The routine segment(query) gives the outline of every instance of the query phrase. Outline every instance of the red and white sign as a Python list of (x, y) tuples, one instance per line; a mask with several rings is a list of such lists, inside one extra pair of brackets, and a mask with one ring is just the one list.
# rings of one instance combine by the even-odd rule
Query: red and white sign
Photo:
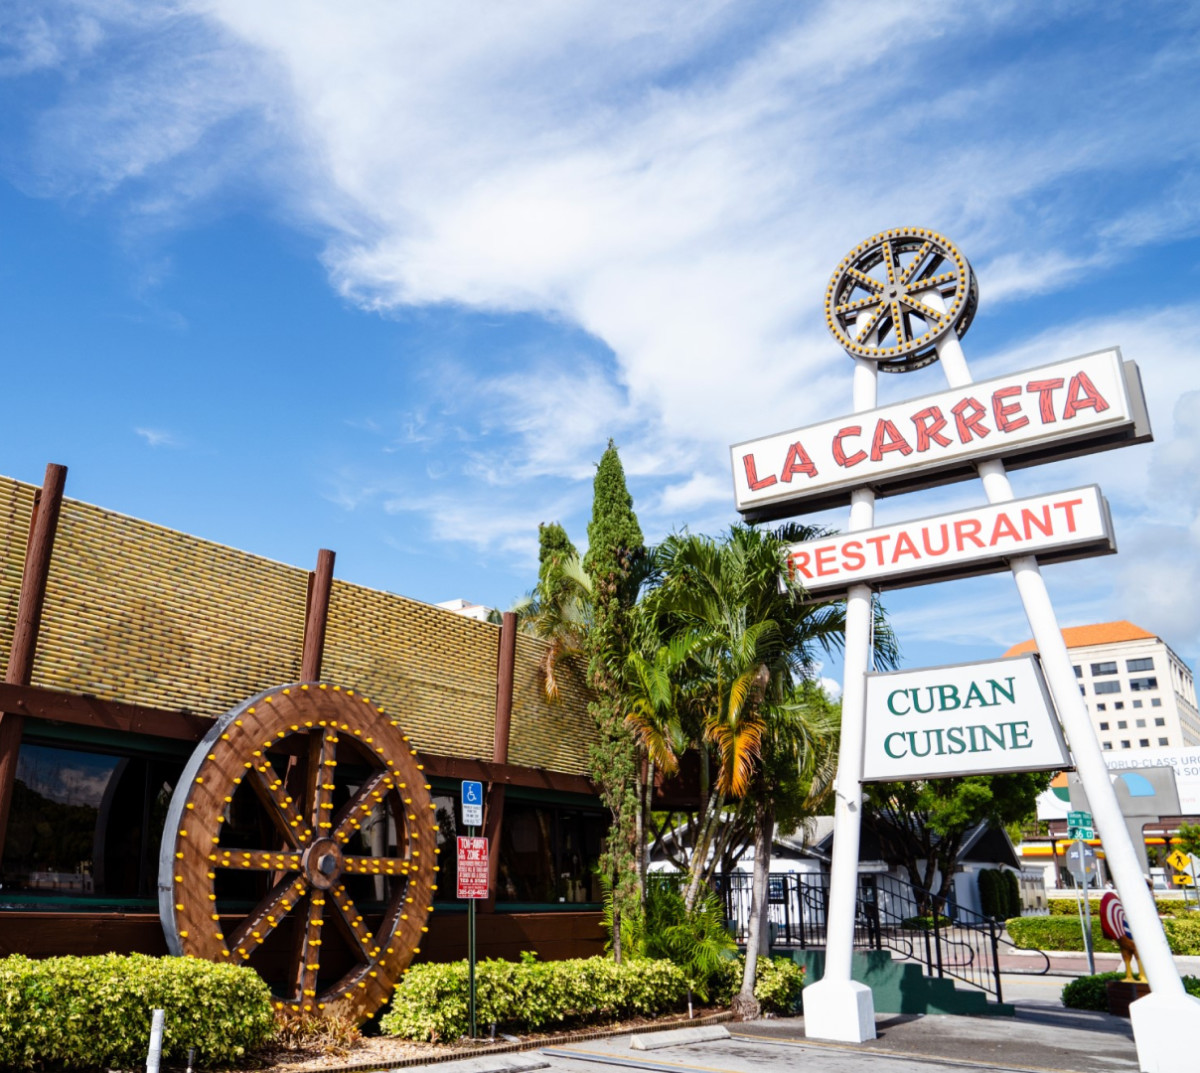
[(984, 506), (936, 517), (836, 535), (792, 545), (787, 554), (787, 569), (806, 590), (813, 593), (845, 592), (851, 584), (887, 582), (889, 589), (1003, 570), (1011, 557), (1036, 554), (1042, 563), (1113, 553), (1116, 549), (1107, 503), (1096, 485), (1077, 489)]
[(488, 898), (489, 874), (489, 857), (488, 838), (480, 836), (458, 836), (457, 841), (457, 899), (484, 899)]
[(975, 462), (1002, 457), (1011, 469), (1151, 439), (1137, 367), (1112, 349), (1009, 375), (733, 446), (731, 451), (737, 509), (752, 520), (786, 516), (802, 504), (806, 512), (846, 504), (853, 488), (870, 486), (880, 495), (894, 494), (975, 477)]

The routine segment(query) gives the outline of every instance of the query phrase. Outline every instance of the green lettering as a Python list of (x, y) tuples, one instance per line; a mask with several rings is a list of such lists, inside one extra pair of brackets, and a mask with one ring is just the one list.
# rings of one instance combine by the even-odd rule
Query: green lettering
[(963, 728), (959, 726), (947, 728), (946, 737), (950, 744), (948, 752), (952, 755), (957, 755), (966, 751), (966, 744), (962, 736)]
[(934, 687), (938, 690), (940, 697), (940, 710), (954, 710), (960, 707), (961, 703), (959, 699), (957, 688), (952, 685), (941, 685)]
[(918, 713), (925, 714), (932, 712), (935, 706), (931, 688), (927, 688), (926, 691), (929, 697), (929, 703), (927, 708), (921, 708), (919, 701), (919, 690), (915, 688), (909, 691), (912, 694), (914, 710)]
[(887, 706), (892, 715), (901, 716), (908, 714), (908, 710), (902, 711), (898, 710), (895, 703), (897, 697), (906, 697), (908, 693), (904, 690), (896, 690), (889, 694), (887, 702)]
[(966, 699), (962, 705), (964, 709), (971, 707), (973, 702), (977, 703), (981, 706), (988, 706), (988, 703), (977, 683), (972, 682), (967, 694)]
[(920, 758), (927, 757), (931, 751), (930, 733), (927, 729), (924, 733), (926, 747), (924, 752), (918, 752), (916, 739), (919, 732), (915, 731), (908, 732), (909, 746), (912, 757)]
[(1032, 742), (1029, 738), (1029, 725), (1028, 721), (1022, 721), (1020, 722), (1011, 722), (1003, 725), (1008, 727), (1010, 732), (1010, 747), (1014, 749), (1022, 749), (1032, 747)]
[(903, 732), (894, 732), (887, 735), (884, 740), (884, 749), (888, 756), (893, 759), (898, 759), (902, 758), (907, 754), (903, 752), (897, 753), (892, 751), (891, 743), (893, 738), (899, 738), (902, 745), (905, 736)]
[[(980, 728), (984, 737), (985, 742), (989, 739), (1000, 749), (1006, 749), (1004, 734), (1002, 725), (998, 730), (983, 724)], [(986, 746), (983, 751), (990, 751)]]
[(1015, 704), (1015, 678), (1010, 676), (1004, 680), (1009, 684), (1007, 690), (999, 684), (996, 680), (987, 680), (992, 690), (992, 704), (999, 704), (997, 693), (1002, 694), (1011, 703)]

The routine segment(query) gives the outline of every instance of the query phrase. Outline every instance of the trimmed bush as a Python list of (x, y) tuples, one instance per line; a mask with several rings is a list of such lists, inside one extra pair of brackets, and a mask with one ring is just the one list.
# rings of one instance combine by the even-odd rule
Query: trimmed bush
[[(1007, 920), (1006, 928), (1015, 945), (1027, 949), (1078, 951), (1084, 950), (1083, 936), (1078, 917), (1052, 916), (1048, 917), (1021, 917)], [(1181, 956), (1200, 955), (1200, 920), (1189, 917), (1163, 918), (1162, 923), (1172, 953)], [(1093, 948), (1097, 951), (1118, 952), (1117, 944), (1103, 937), (1098, 915), (1092, 917)]]
[[(1106, 983), (1111, 980), (1118, 980), (1124, 978), (1124, 973), (1118, 971), (1097, 974), (1078, 978), (1065, 985), (1062, 991), (1062, 1001), (1065, 1006), (1072, 1008), (1108, 1012)], [(1200, 977), (1192, 976), (1183, 976), (1182, 981), (1187, 992), (1196, 997), (1200, 997)]]
[(978, 881), (981, 909), (984, 914), (997, 920), (1001, 920), (1020, 915), (1021, 907), (1018, 882), (1015, 873), (1004, 869), (985, 869), (978, 874)]
[[(1168, 899), (1155, 899), (1155, 905), (1160, 916), (1189, 916), (1197, 911), (1188, 908), (1188, 903), (1180, 900)], [(1051, 916), (1078, 916), (1080, 901), (1074, 898), (1054, 898), (1048, 900), (1048, 911)], [(1090, 911), (1093, 917), (1098, 916), (1100, 905), (1100, 897), (1089, 898)]]
[(252, 969), (189, 958), (108, 955), (92, 957), (59, 957), (33, 961), (17, 954), (0, 960), (0, 1066), (24, 1068), (135, 1068), (145, 1064), (153, 1009), (164, 1009), (163, 1058), (183, 1060), (192, 1046), (205, 1065), (228, 1063), (265, 1043), (274, 1033), (273, 1006), (268, 988)]
[(764, 1011), (788, 1015), (795, 1013), (799, 1007), (804, 984), (805, 969), (789, 957), (759, 958), (756, 972), (755, 995)]
[[(618, 965), (605, 957), (551, 962), (486, 960), (476, 965), (477, 1024), (519, 1031), (538, 1031), (565, 1024), (601, 1023), (631, 1016), (650, 1016), (680, 1007), (686, 999), (687, 985), (683, 971), (667, 960), (630, 960)], [(394, 993), (391, 1005), (379, 1021), (384, 1033), (416, 1040), (449, 1041), (461, 1037), (469, 1028), (468, 964), (463, 961), (445, 964), (426, 963), (412, 967)]]

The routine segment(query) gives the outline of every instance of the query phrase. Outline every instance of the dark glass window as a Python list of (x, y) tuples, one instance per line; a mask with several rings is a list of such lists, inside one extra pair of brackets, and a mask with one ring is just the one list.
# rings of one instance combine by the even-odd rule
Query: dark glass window
[(1127, 671), (1132, 672), (1148, 671), (1154, 669), (1154, 663), (1153, 658), (1140, 658), (1126, 661), (1126, 665)]
[(1140, 738), (1139, 741), (1139, 747), (1148, 747), (1150, 743), (1149, 738)]
[(1101, 731), (1106, 731), (1110, 729), (1108, 722), (1102, 722), (1098, 724)]
[(1162, 707), (1162, 702), (1160, 698), (1151, 698), (1151, 707)]
[(1165, 726), (1165, 717), (1156, 717), (1153, 724), (1157, 727)]
[(116, 755), (25, 743), (20, 748), (2, 865), (3, 900), (10, 901), (18, 893), (145, 900), (156, 896), (159, 843), (171, 794), (182, 765), (179, 761)]
[(1082, 675), (1082, 667), (1076, 664), (1073, 668), (1076, 677), (1081, 679)]
[(1136, 691), (1144, 691), (1158, 688), (1157, 679), (1156, 677), (1131, 678), (1129, 684), (1131, 690)]
[(1111, 750), (1112, 746), (1111, 742), (1106, 741), (1102, 743), (1102, 748), (1105, 750)]
[(1115, 674), (1117, 673), (1117, 665), (1115, 661), (1106, 661), (1108, 662), (1093, 663), (1090, 668), (1092, 676), (1101, 676)]
[(1169, 743), (1169, 739), (1165, 737), (1159, 737), (1158, 742), (1159, 746), (1167, 746)]
[(1119, 681), (1108, 681), (1106, 682), (1097, 682), (1094, 686), (1094, 691), (1097, 695), (1119, 693), (1121, 689)]
[(1127, 739), (1122, 739), (1120, 744), (1122, 748), (1127, 749), (1131, 747), (1131, 742)]

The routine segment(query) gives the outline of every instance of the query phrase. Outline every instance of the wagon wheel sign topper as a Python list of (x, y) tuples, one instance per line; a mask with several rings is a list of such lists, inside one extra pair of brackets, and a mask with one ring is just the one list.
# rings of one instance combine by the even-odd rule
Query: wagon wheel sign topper
[(251, 965), (273, 986), (277, 1008), (334, 1013), (364, 1021), (384, 1004), (419, 948), (431, 908), (437, 870), (436, 823), (422, 766), (396, 721), (355, 691), (326, 684), (298, 683), (267, 690), (221, 717), (193, 753), (170, 800), (160, 852), (159, 905), (168, 947), (173, 954)]
[[(960, 337), (966, 333), (978, 305), (978, 287), (969, 263), (951, 242), (928, 228), (893, 229), (873, 236), (852, 249), (839, 264), (827, 288), (825, 302), (826, 325), (842, 347), (852, 355), (877, 362), (881, 372), (909, 372), (937, 361), (936, 341), (953, 329)], [(936, 292), (943, 301), (931, 306), (928, 297)]]

